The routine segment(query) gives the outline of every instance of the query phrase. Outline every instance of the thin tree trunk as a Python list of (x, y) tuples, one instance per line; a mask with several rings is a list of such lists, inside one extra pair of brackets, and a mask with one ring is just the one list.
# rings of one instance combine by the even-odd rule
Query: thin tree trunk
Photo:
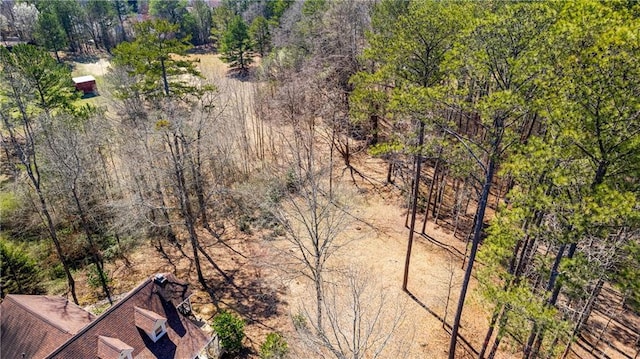
[(184, 160), (184, 155), (185, 155), (181, 149), (181, 145), (178, 138), (178, 134), (173, 134), (173, 145), (172, 154), (180, 205), (183, 218), (185, 225), (189, 234), (193, 254), (194, 262), (197, 272), (198, 280), (205, 290), (208, 289), (208, 286), (202, 272), (198, 251), (199, 243), (198, 236), (195, 227), (195, 219), (187, 189), (183, 166)]
[(497, 210), (502, 196), (502, 191), (504, 186), (504, 182), (503, 184), (501, 180), (499, 184), (500, 185), (498, 185), (494, 208)]
[(378, 144), (379, 138), (379, 118), (377, 114), (373, 114), (371, 115), (370, 116), (370, 121), (371, 127), (372, 137), (369, 143), (369, 146), (373, 146), (377, 144)]
[(440, 159), (440, 152), (437, 159), (436, 157), (436, 161), (434, 167), (434, 172), (431, 183), (430, 184), (428, 197), (427, 202), (425, 208), (424, 221), (423, 219), (421, 234), (425, 234), (426, 225), (428, 217), (430, 204), (431, 202), (434, 185), (436, 181), (439, 167)]
[(322, 286), (323, 280), (321, 274), (321, 270), (320, 266), (318, 262), (318, 258), (316, 258), (316, 266), (314, 276), (314, 283), (316, 294), (316, 319), (317, 329), (318, 333), (321, 338), (325, 338), (323, 323), (323, 299), (324, 301)]
[(165, 95), (168, 96), (170, 95), (169, 86), (166, 69), (164, 60), (161, 59), (160, 64), (161, 62), (162, 77), (163, 83), (163, 87)]
[(466, 178), (462, 181), (462, 185), (457, 187), (459, 188), (456, 191), (456, 200), (455, 213), (454, 226), (453, 237), (455, 238), (457, 234), (458, 229), (460, 220), (460, 214), (462, 211), (462, 196), (465, 192), (467, 184), (467, 182)]
[(412, 189), (416, 186), (415, 175), (416, 162), (414, 156), (414, 160), (412, 165), (412, 169), (414, 176), (414, 177), (411, 182), (411, 191), (409, 191), (407, 198), (407, 210), (405, 218), (405, 227), (409, 229), (409, 221), (411, 212), (410, 208), (413, 202), (413, 198), (415, 194)]
[(489, 354), (488, 359), (492, 359), (494, 358), (498, 348), (505, 333), (505, 327), (507, 323), (507, 313), (510, 308), (506, 306), (501, 316), (499, 325), (499, 329), (496, 338)]
[[(536, 348), (537, 347), (536, 338), (541, 343), (544, 332), (544, 328), (540, 328), (535, 321), (524, 349), (524, 358), (529, 358), (534, 357), (537, 351)], [(547, 293), (555, 289), (557, 278), (559, 274), (559, 266), (564, 254), (566, 248), (566, 244), (562, 244), (559, 248), (552, 266), (549, 280), (546, 287), (546, 291)], [(556, 303), (553, 294), (547, 301), (547, 305), (552, 302)]]
[(55, 229), (53, 221), (48, 208), (47, 202), (41, 188), (41, 180), (38, 163), (37, 162), (34, 142), (35, 140), (30, 121), (26, 113), (26, 109), (23, 105), (20, 98), (16, 97), (18, 104), (22, 119), (22, 123), (27, 143), (28, 148), (23, 148), (18, 139), (8, 118), (3, 115), (2, 117), (12, 145), (15, 150), (19, 155), (19, 159), (26, 171), (32, 185), (38, 196), (41, 211), (44, 216), (44, 221), (57, 253), (59, 259), (63, 267), (74, 303), (78, 305), (78, 301), (75, 288), (75, 282), (71, 273), (69, 264), (63, 251)]
[(433, 181), (435, 196), (434, 196), (432, 201), (430, 201), (427, 205), (427, 207), (432, 206), (431, 211), (431, 215), (434, 219), (438, 200), (438, 196), (440, 181), (442, 177), (444, 174), (444, 169), (436, 173), (434, 173), (434, 177)]
[(103, 262), (96, 247), (84, 210), (80, 202), (74, 179), (74, 183), (71, 189), (73, 198), (76, 205), (83, 229), (85, 233), (93, 261), (96, 267), (101, 285), (106, 296), (111, 306), (113, 303), (108, 286), (103, 266)]
[(478, 359), (484, 359), (484, 355), (494, 331), (497, 322), (500, 317), (500, 315), (502, 308), (501, 306), (496, 306), (492, 315), (490, 322), (489, 327), (485, 336), (482, 346), (478, 355)]
[(77, 297), (75, 289), (75, 282), (72, 276), (69, 265), (64, 254), (55, 230), (52, 218), (51, 217), (43, 195), (40, 189), (38, 187), (36, 191), (39, 197), (42, 211), (46, 219), (46, 222), (50, 237), (54, 243), (55, 248), (59, 258), (63, 266), (69, 287), (74, 303), (77, 304), (79, 303)]
[(435, 207), (434, 218), (434, 223), (436, 224), (438, 223), (438, 219), (441, 211), (442, 205), (444, 198), (444, 193), (446, 186), (447, 170), (445, 169), (442, 173), (438, 190), (437, 201), (437, 207)]
[(424, 122), (420, 121), (419, 125), (418, 144), (418, 150), (415, 156), (415, 167), (413, 193), (413, 199), (411, 211), (411, 220), (409, 232), (408, 246), (407, 249), (402, 287), (404, 291), (407, 291), (407, 287), (411, 253), (414, 235), (417, 209), (417, 204), (419, 193), (419, 185), (420, 181), (422, 157), (420, 152), (424, 143), (424, 129), (425, 127)]
[[(587, 321), (592, 311), (594, 304), (598, 297), (603, 286), (605, 281), (602, 275), (598, 280), (595, 287), (591, 294), (583, 311), (582, 311), (573, 331), (562, 357), (566, 358), (570, 350), (572, 343), (574, 339), (580, 332), (582, 328)], [(594, 347), (598, 345), (597, 341)]]
[(164, 199), (164, 194), (161, 189), (159, 182), (156, 182), (156, 194), (159, 198), (161, 203), (161, 212), (163, 216), (166, 223), (166, 235), (168, 239), (171, 243), (180, 247), (180, 245), (176, 235), (173, 229), (173, 225), (171, 223), (171, 219), (167, 209), (166, 203)]
[[(515, 277), (511, 280), (506, 282), (503, 288), (503, 292), (508, 291), (512, 284), (517, 283), (520, 274), (517, 271), (519, 262), (521, 261), (526, 249), (528, 239), (525, 234), (524, 239), (518, 241), (513, 251), (513, 254), (509, 266), (508, 272)], [(487, 333), (478, 356), (479, 359), (483, 359), (485, 353), (498, 320), (502, 323), (507, 320), (502, 317), (507, 315), (506, 308), (507, 307), (497, 306), (494, 310)], [(530, 222), (526, 220), (523, 226), (523, 232), (527, 234), (527, 229)], [(520, 256), (519, 257), (520, 248), (523, 248)]]
[(122, 33), (122, 41), (127, 41), (127, 40), (126, 32), (124, 24), (122, 11), (120, 3), (119, 2), (115, 4), (116, 9), (118, 18), (120, 24), (120, 28)]

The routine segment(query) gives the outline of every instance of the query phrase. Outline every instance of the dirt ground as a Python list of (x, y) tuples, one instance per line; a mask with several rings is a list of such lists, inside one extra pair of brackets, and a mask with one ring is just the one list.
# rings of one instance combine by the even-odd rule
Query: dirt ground
[(107, 72), (110, 66), (109, 60), (104, 58), (98, 58), (100, 59), (78, 62), (80, 61), (73, 62), (74, 66), (72, 72), (74, 76), (91, 75), (98, 77), (104, 76)]
[[(451, 278), (451, 295), (446, 316), (448, 323), (452, 321), (462, 277), (461, 262), (464, 249), (462, 242), (428, 223), (427, 233), (439, 242), (438, 245), (416, 233), (412, 254), (408, 294), (401, 290), (408, 231), (404, 226), (405, 214), (403, 209), (373, 191), (353, 191), (351, 212), (359, 219), (352, 222), (344, 238), (351, 240), (330, 259), (330, 268), (343, 268), (355, 265), (365, 269), (369, 278), (386, 293), (389, 299), (402, 303), (405, 317), (400, 329), (411, 338), (406, 344), (411, 348), (405, 358), (446, 358), (450, 335), (442, 326)], [(258, 235), (249, 236), (238, 232), (227, 244), (241, 255), (220, 244), (210, 245), (207, 249), (216, 262), (233, 280), (233, 284), (225, 283), (221, 275), (206, 263), (206, 275), (213, 287), (212, 295), (197, 289), (193, 300), (195, 310), (202, 319), (211, 320), (219, 308), (230, 308), (243, 315), (247, 322), (247, 343), (255, 354), (269, 331), (285, 332), (291, 345), (296, 340), (290, 315), (300, 313), (300, 305), (308, 299), (310, 291), (307, 280), (277, 270), (287, 259), (278, 253), (289, 244), (285, 240), (266, 241)], [(175, 272), (180, 278), (189, 279), (194, 289), (198, 287), (195, 269), (191, 261), (183, 258), (175, 248), (165, 248), (172, 259), (173, 265), (149, 245), (141, 247), (129, 257), (132, 267), (126, 267), (119, 260), (112, 270), (117, 292), (124, 292), (144, 278), (157, 272)], [(477, 333), (485, 333), (487, 314), (471, 294), (463, 316), (461, 335), (475, 348), (479, 347), (481, 338)], [(464, 358), (465, 347), (463, 343), (459, 357)], [(211, 242), (202, 232), (203, 242)]]
[[(391, 186), (383, 186), (386, 166), (379, 160), (363, 156), (354, 161), (355, 166), (380, 184), (375, 186), (360, 182), (357, 189), (346, 174), (341, 182), (350, 196), (351, 212), (355, 218), (345, 233), (345, 245), (330, 259), (329, 267), (336, 268), (356, 266), (364, 269), (373, 283), (393, 301), (401, 303), (405, 316), (398, 329), (408, 349), (402, 358), (446, 358), (449, 342), (449, 330), (443, 326), (443, 322), (452, 323), (463, 274), (462, 263), (465, 246), (463, 241), (453, 237), (451, 231), (429, 222), (427, 226), (428, 237), (416, 233), (411, 260), (408, 293), (403, 292), (401, 288), (408, 234), (408, 229), (404, 226), (406, 212), (399, 191)], [(205, 273), (211, 288), (208, 292), (200, 290), (192, 260), (181, 255), (176, 247), (166, 246), (167, 258), (163, 258), (151, 244), (142, 245), (129, 255), (130, 268), (121, 259), (109, 265), (114, 281), (114, 293), (125, 293), (145, 278), (159, 272), (172, 272), (182, 279), (189, 280), (195, 292), (192, 302), (198, 316), (209, 322), (220, 308), (230, 308), (242, 315), (247, 322), (246, 357), (256, 357), (260, 346), (269, 332), (276, 331), (283, 333), (292, 347), (300, 353), (291, 317), (300, 312), (300, 307), (309, 296), (308, 280), (281, 272), (287, 258), (280, 253), (287, 250), (287, 243), (282, 239), (268, 242), (260, 231), (248, 234), (229, 229), (224, 244), (214, 241), (204, 230), (200, 234), (207, 251), (230, 280), (225, 282), (222, 274), (203, 258)], [(463, 317), (457, 358), (475, 358), (473, 351), (479, 349), (487, 326), (488, 311), (473, 293), (476, 282), (472, 281)], [(225, 67), (214, 55), (198, 55), (203, 73), (224, 76)], [(95, 63), (78, 64), (76, 70), (102, 76), (109, 63), (101, 60)], [(96, 298), (85, 288), (81, 288), (81, 299), (87, 304)], [(245, 87), (248, 83), (230, 79), (230, 83)], [(510, 353), (502, 353), (497, 358), (511, 358)]]

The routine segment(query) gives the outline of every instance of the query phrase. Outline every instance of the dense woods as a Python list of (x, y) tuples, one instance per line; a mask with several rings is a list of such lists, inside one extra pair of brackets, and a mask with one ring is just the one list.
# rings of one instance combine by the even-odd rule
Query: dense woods
[[(590, 345), (593, 358), (612, 320), (639, 316), (640, 298), (640, 4), (635, 1), (518, 2), (285, 0), (80, 0), (59, 1), (3, 1), (0, 6), (0, 97), (2, 164), (0, 180), (0, 293), (61, 293), (77, 303), (114, 299), (114, 267), (130, 267), (133, 254), (148, 245), (177, 273), (182, 258), (190, 264), (181, 274), (195, 279), (219, 311), (225, 289), (241, 292), (233, 271), (220, 266), (220, 253), (252, 259), (232, 242), (238, 238), (276, 252), (264, 265), (307, 284), (300, 310), (289, 308), (290, 333), (270, 333), (260, 357), (321, 357), (352, 358), (423, 357), (411, 342), (426, 329), (407, 330), (406, 306), (418, 273), (410, 271), (416, 242), (437, 242), (446, 232), (451, 253), (460, 246), (461, 283), (455, 294), (450, 279), (446, 305), (456, 313), (441, 320), (450, 342), (438, 350), (451, 358), (492, 358), (508, 354), (520, 358), (571, 358), (577, 345)], [(376, 219), (364, 220), (358, 208), (375, 195), (394, 205), (406, 228), (404, 271), (391, 286), (403, 289), (395, 296), (384, 292), (365, 269), (333, 262), (346, 245), (359, 245), (353, 228), (376, 227)], [(98, 57), (108, 58), (111, 66), (99, 80), (100, 96), (88, 99), (73, 90), (72, 65)], [(460, 335), (470, 301), (483, 307), (486, 323), (471, 345)], [(618, 335), (623, 357), (637, 358), (640, 352), (640, 330), (629, 319), (626, 330)], [(607, 314), (607, 324), (592, 325), (597, 307), (611, 296), (620, 297), (621, 311)], [(213, 72), (197, 54), (216, 53), (227, 65), (225, 74)], [(234, 352), (245, 357), (259, 354), (238, 349)], [(240, 313), (252, 321), (257, 313)]]

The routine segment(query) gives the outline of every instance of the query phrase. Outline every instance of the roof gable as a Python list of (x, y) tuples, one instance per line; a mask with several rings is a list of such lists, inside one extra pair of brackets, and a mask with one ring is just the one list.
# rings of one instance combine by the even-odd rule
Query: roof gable
[(38, 358), (43, 357), (71, 338), (96, 317), (62, 297), (48, 296), (18, 295), (7, 295), (0, 306), (0, 358), (20, 358), (24, 353), (26, 358)]
[(132, 352), (134, 348), (116, 338), (107, 337), (103, 336), (98, 336), (98, 358), (103, 359), (119, 359), (125, 355)]
[(160, 322), (166, 322), (166, 318), (163, 317), (154, 312), (135, 306), (134, 309), (134, 317), (135, 325), (146, 332), (150, 333), (154, 331), (159, 321)]

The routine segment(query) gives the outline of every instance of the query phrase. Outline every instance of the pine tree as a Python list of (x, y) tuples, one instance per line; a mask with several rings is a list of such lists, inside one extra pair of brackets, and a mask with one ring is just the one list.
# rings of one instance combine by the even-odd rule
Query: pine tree
[(242, 76), (248, 75), (248, 67), (252, 62), (253, 44), (249, 35), (249, 31), (247, 26), (240, 16), (235, 16), (230, 22), (227, 29), (223, 35), (220, 44), (220, 51), (222, 55), (221, 59), (230, 64), (231, 67), (238, 70)]

